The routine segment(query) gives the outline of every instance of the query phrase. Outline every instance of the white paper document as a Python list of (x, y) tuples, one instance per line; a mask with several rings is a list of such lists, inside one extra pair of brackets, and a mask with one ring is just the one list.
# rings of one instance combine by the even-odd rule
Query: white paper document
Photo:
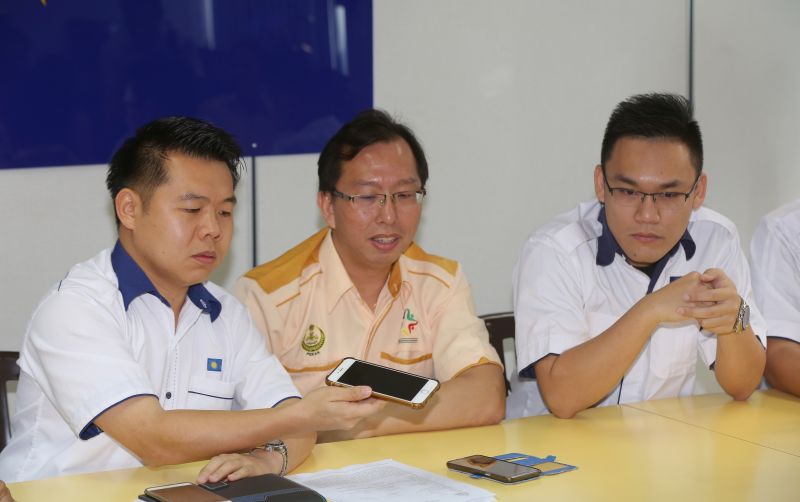
[(329, 500), (335, 502), (376, 502), (399, 501), (428, 502), (487, 502), (496, 500), (494, 494), (486, 490), (417, 468), (400, 463), (390, 459), (364, 464), (357, 464), (339, 469), (291, 475), (288, 478), (316, 490)]

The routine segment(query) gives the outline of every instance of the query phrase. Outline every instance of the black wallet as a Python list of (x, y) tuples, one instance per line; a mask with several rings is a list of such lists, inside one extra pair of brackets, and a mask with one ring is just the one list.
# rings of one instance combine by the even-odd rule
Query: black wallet
[(290, 480), (273, 474), (265, 474), (235, 481), (196, 485), (189, 483), (181, 483), (174, 485), (166, 485), (147, 488), (144, 494), (138, 496), (140, 500), (150, 502), (178, 502), (186, 500), (187, 489), (198, 490), (197, 494), (206, 493), (211, 497), (207, 499), (202, 496), (196, 496), (190, 497), (196, 500), (214, 500), (214, 495), (219, 496), (219, 500), (225, 500), (233, 502), (325, 502), (325, 498), (316, 491)]

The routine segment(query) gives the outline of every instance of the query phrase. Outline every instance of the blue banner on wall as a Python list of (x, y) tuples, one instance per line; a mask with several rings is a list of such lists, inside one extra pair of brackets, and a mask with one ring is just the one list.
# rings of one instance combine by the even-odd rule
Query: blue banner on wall
[(327, 139), (357, 112), (372, 106), (372, 1), (361, 0), (5, 0), (0, 9), (0, 168), (97, 164), (107, 163), (115, 149), (140, 126), (163, 115), (187, 115), (209, 120), (236, 135), (246, 155), (269, 155), (319, 152)]

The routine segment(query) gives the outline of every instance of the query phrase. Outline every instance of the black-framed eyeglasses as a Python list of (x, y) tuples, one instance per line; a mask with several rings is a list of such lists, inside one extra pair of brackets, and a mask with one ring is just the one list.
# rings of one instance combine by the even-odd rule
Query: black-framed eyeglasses
[(669, 211), (677, 210), (684, 206), (689, 197), (696, 188), (700, 175), (697, 176), (691, 188), (688, 192), (667, 191), (650, 193), (623, 187), (611, 187), (608, 182), (605, 172), (603, 170), (603, 178), (606, 187), (616, 202), (623, 206), (635, 207), (643, 203), (646, 197), (651, 197), (656, 208), (660, 210)]
[(354, 195), (346, 194), (337, 190), (330, 191), (331, 194), (346, 200), (350, 201), (354, 208), (361, 210), (371, 210), (385, 206), (387, 199), (390, 197), (396, 208), (401, 209), (406, 209), (420, 206), (428, 192), (424, 189), (418, 190), (413, 190), (396, 192), (391, 194), (374, 194)]

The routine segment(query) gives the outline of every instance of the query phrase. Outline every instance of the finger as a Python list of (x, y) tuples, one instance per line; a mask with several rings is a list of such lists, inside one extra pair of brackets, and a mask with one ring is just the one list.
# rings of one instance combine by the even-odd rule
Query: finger
[(332, 394), (333, 400), (355, 402), (369, 398), (373, 390), (367, 386), (357, 386), (355, 387), (335, 387), (330, 389), (335, 393)]
[(734, 321), (728, 318), (713, 318), (711, 319), (705, 319), (700, 322), (701, 328), (716, 335), (730, 333), (733, 329)]
[(678, 309), (678, 313), (686, 317), (690, 317), (699, 320), (703, 319), (724, 318), (734, 319), (736, 314), (732, 309), (730, 305), (722, 303), (718, 303), (711, 306), (704, 307), (698, 306), (683, 306)]
[[(202, 482), (210, 481), (217, 482), (226, 478), (228, 474), (238, 469), (245, 463), (242, 455), (236, 454), (224, 454), (213, 458), (200, 474), (205, 478)], [(201, 478), (198, 475), (198, 480)]]
[(715, 288), (725, 287), (734, 285), (728, 276), (721, 269), (715, 268), (711, 268), (704, 272), (700, 277), (701, 283), (710, 284)]
[(738, 294), (736, 290), (732, 288), (709, 289), (701, 288), (694, 291), (684, 294), (684, 300), (688, 302), (711, 302), (718, 303), (722, 302), (729, 303), (734, 303), (734, 299), (738, 299)]
[(235, 481), (247, 477), (251, 476), (255, 474), (255, 472), (252, 466), (247, 464), (245, 464), (240, 467), (232, 472), (228, 473), (226, 479), (230, 481)]
[(374, 414), (384, 408), (388, 404), (384, 401), (372, 398), (356, 402), (344, 402), (338, 403), (336, 410), (336, 414), (338, 418), (332, 429), (344, 429), (348, 430), (353, 428), (363, 419)]
[(248, 473), (249, 467), (243, 458), (238, 458), (236, 459), (230, 459), (223, 463), (209, 476), (209, 481), (216, 482), (223, 480), (228, 479), (231, 474), (243, 470)]
[(224, 460), (220, 456), (216, 456), (211, 459), (201, 470), (198, 474), (197, 481), (199, 483), (204, 483), (208, 481), (211, 474), (216, 471), (219, 466)]

